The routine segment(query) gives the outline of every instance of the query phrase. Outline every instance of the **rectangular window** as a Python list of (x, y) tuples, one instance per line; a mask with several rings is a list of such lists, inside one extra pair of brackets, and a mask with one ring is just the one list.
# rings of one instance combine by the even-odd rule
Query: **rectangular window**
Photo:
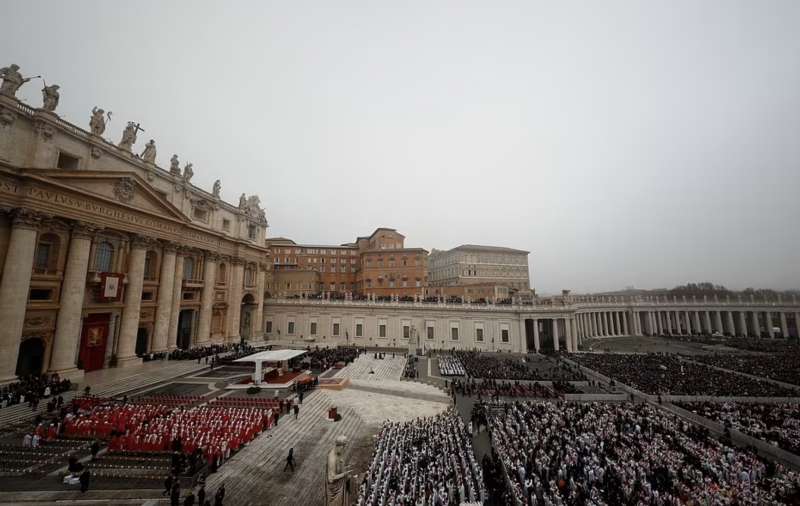
[(29, 300), (34, 301), (46, 301), (52, 299), (52, 290), (48, 289), (37, 289), (31, 288), (29, 295)]
[(501, 332), (501, 338), (502, 342), (507, 343), (509, 342), (509, 330), (507, 329), (502, 329)]
[(340, 324), (338, 323), (334, 323), (333, 326), (333, 333), (332, 331), (333, 336), (339, 336), (340, 328)]
[(363, 323), (357, 323), (356, 326), (356, 337), (363, 337)]
[(434, 339), (434, 327), (432, 326), (428, 326), (427, 329), (427, 339), (432, 340)]
[(410, 338), (410, 328), (408, 325), (404, 325), (403, 328), (403, 338), (407, 339)]
[(288, 322), (288, 327), (287, 332), (289, 335), (293, 335), (295, 330), (295, 324), (293, 321), (289, 321), (291, 322)]
[(69, 170), (78, 170), (79, 166), (79, 158), (75, 157), (63, 152), (60, 152), (58, 157), (57, 166), (59, 168)]
[(315, 322), (311, 322), (310, 327), (310, 335), (316, 335), (317, 331), (317, 323)]
[(451, 330), (451, 339), (454, 340), (458, 340), (458, 327), (452, 327)]
[(51, 253), (51, 244), (44, 242), (40, 242), (36, 248), (35, 267), (36, 271), (47, 271), (49, 266), (49, 262)]
[(266, 330), (265, 328), (266, 333), (271, 333), (272, 331), (272, 321), (267, 321), (266, 324)]
[(483, 328), (477, 328), (476, 331), (476, 341), (482, 342), (484, 338), (483, 332)]
[(385, 319), (381, 319), (378, 323), (378, 331), (379, 337), (383, 338), (387, 337), (386, 329), (387, 325), (387, 323)]
[(248, 228), (248, 236), (250, 240), (255, 240), (257, 237), (257, 227), (254, 225), (250, 225)]
[(222, 229), (225, 231), (229, 231), (231, 223), (229, 219), (223, 219), (222, 224)]

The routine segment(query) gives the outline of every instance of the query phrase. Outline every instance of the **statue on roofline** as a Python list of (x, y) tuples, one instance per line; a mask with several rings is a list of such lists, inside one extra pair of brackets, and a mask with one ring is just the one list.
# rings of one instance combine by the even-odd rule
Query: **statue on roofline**
[(3, 81), (0, 85), (0, 95), (4, 95), (10, 97), (14, 97), (19, 88), (24, 84), (35, 78), (42, 77), (38, 76), (28, 78), (24, 78), (19, 71), (19, 66), (15, 64), (12, 64), (7, 67), (0, 68), (0, 77)]
[(43, 98), (43, 109), (49, 112), (54, 112), (58, 105), (60, 97), (60, 95), (58, 91), (60, 87), (54, 84), (49, 86), (45, 85), (42, 90)]
[(152, 138), (145, 146), (145, 148), (141, 155), (142, 160), (148, 163), (154, 164), (156, 156), (156, 149), (155, 142)]

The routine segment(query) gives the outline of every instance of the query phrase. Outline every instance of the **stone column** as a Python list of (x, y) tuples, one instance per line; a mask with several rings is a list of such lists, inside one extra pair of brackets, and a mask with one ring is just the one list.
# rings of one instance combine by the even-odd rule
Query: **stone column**
[(622, 317), (622, 331), (623, 335), (630, 335), (628, 321), (628, 312), (623, 312), (621, 313)]
[(201, 294), (201, 304), (198, 324), (197, 343), (200, 347), (207, 345), (210, 338), (210, 330), (215, 292), (216, 276), (216, 270), (218, 261), (218, 257), (214, 254), (206, 253), (204, 263), (204, 273), (203, 286)]
[(694, 330), (693, 328), (694, 335), (699, 335), (703, 333), (700, 318), (700, 312), (698, 311), (694, 311), (693, 314), (693, 324)]
[(751, 311), (751, 326), (754, 337), (761, 338), (760, 324), (759, 326), (758, 313), (755, 311)]
[(0, 382), (10, 381), (16, 379), (16, 367), (25, 316), (36, 245), (39, 216), (26, 210), (16, 210), (13, 214), (11, 232), (0, 284), (0, 355)]
[(611, 331), (610, 326), (611, 320), (609, 316), (609, 312), (607, 311), (602, 312), (603, 318), (603, 324), (604, 336), (609, 336), (611, 335)]
[(84, 373), (76, 368), (81, 329), (81, 320), (87, 277), (92, 238), (92, 230), (80, 224), (74, 227), (71, 233), (69, 249), (63, 278), (60, 301), (60, 307), (57, 318), (49, 370), (74, 380), (79, 380)]
[(540, 349), (539, 332), (538, 325), (538, 321), (537, 319), (533, 319), (533, 323), (534, 343), (535, 351), (538, 353)]
[(167, 351), (168, 347), (168, 334), (173, 305), (173, 297), (176, 260), (176, 246), (168, 243), (162, 250), (162, 259), (159, 279), (158, 298), (158, 303), (151, 350), (155, 353)]
[(780, 316), (780, 320), (781, 330), (783, 338), (788, 338), (789, 336), (787, 320), (785, 311), (784, 313), (782, 310), (779, 314)]
[(127, 284), (124, 291), (124, 304), (120, 329), (117, 359), (120, 366), (132, 365), (138, 362), (135, 353), (136, 342), (140, 316), (143, 281), (146, 253), (149, 243), (145, 238), (135, 237), (131, 241), (127, 277)]
[(710, 312), (708, 311), (704, 311), (705, 329), (705, 331), (709, 334), (713, 333), (713, 331), (711, 321)]
[(614, 336), (620, 335), (620, 328), (619, 312), (614, 310), (613, 315), (613, 330), (614, 328), (613, 335), (616, 335)]
[(657, 335), (663, 335), (663, 330), (660, 311), (656, 311), (654, 315), (655, 319), (656, 329)]
[(589, 314), (590, 328), (591, 336), (593, 337), (597, 337), (597, 313), (593, 312)]
[(736, 336), (736, 330), (734, 322), (733, 315), (731, 311), (727, 311), (726, 314), (727, 325), (731, 336), (734, 337)]
[(721, 312), (717, 310), (718, 311), (714, 311), (714, 325), (716, 329), (716, 331), (723, 335), (724, 330), (722, 322), (721, 313)]
[(667, 335), (671, 335), (673, 334), (671, 312), (669, 311), (665, 311), (666, 327), (666, 333)]
[(685, 328), (687, 336), (692, 334), (692, 324), (690, 315), (689, 311), (684, 311)]
[(568, 317), (564, 319), (565, 329), (565, 339), (567, 352), (570, 353), (574, 352), (572, 340), (571, 321)]
[(177, 346), (177, 332), (180, 309), (182, 298), (182, 293), (184, 256), (180, 254), (176, 254), (174, 275), (173, 278), (173, 286), (169, 324), (167, 332), (167, 337), (168, 349), (173, 351)]
[(577, 352), (578, 351), (579, 339), (577, 329), (577, 323), (576, 321), (574, 318), (570, 319), (571, 325), (573, 330), (572, 337), (573, 352)]
[(228, 309), (230, 316), (228, 331), (225, 341), (230, 342), (239, 341), (240, 337), (240, 332), (241, 302), (243, 290), (244, 274), (244, 261), (237, 259), (232, 260), (231, 284), (230, 289), (231, 295)]
[(559, 338), (558, 319), (553, 317), (552, 322), (553, 345), (555, 351), (559, 351)]
[(769, 338), (773, 338), (775, 337), (773, 331), (772, 316), (770, 311), (764, 311), (765, 325), (767, 334)]
[[(263, 317), (264, 307), (264, 295), (266, 279), (266, 265), (260, 264), (258, 270), (257, 287), (256, 291), (257, 307), (254, 317), (253, 327), (254, 327), (252, 335), (253, 335), (254, 340), (261, 341), (264, 339)], [(525, 346), (527, 346), (527, 341), (525, 340)]]
[(745, 337), (749, 337), (750, 334), (749, 331), (746, 320), (746, 315), (744, 311), (739, 311), (739, 320), (740, 334)]
[(796, 335), (799, 339), (800, 337), (800, 312), (796, 312), (794, 313), (795, 319), (795, 327)]

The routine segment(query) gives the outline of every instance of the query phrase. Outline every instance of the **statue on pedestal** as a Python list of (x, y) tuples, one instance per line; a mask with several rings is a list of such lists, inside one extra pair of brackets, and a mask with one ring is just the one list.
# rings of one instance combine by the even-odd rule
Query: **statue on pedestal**
[(18, 89), (25, 83), (34, 78), (24, 78), (19, 71), (19, 66), (15, 64), (12, 64), (8, 67), (0, 68), (0, 76), (3, 80), (0, 86), (0, 95), (4, 95), (10, 97), (14, 97)]
[(212, 193), (216, 198), (220, 198), (221, 186), (221, 182), (218, 178), (214, 183), (213, 186)]
[(156, 156), (156, 149), (155, 142), (152, 138), (146, 145), (144, 150), (141, 155), (142, 160), (148, 163), (154, 164)]
[(172, 175), (179, 176), (181, 175), (181, 172), (179, 164), (179, 159), (177, 155), (178, 154), (173, 154), (173, 155), (170, 160), (170, 172)]
[(123, 132), (122, 138), (118, 146), (122, 149), (127, 151), (131, 151), (133, 145), (136, 141), (137, 137), (137, 133), (140, 129), (138, 124), (129, 121), (126, 127)]
[[(92, 115), (90, 121), (90, 130), (93, 135), (101, 136), (104, 132), (106, 127), (106, 117), (103, 116), (105, 112), (102, 108), (93, 107), (92, 111)], [(109, 111), (108, 116), (110, 120), (111, 113)]]
[(240, 195), (239, 204), (239, 209), (244, 210), (247, 208), (247, 199), (245, 194), (244, 193)]
[(184, 180), (188, 183), (192, 178), (194, 174), (193, 171), (193, 166), (191, 163), (187, 163), (184, 168), (183, 176)]
[(326, 484), (326, 506), (348, 506), (350, 503), (350, 481), (349, 471), (346, 466), (344, 451), (348, 439), (344, 436), (339, 436), (335, 442), (335, 447), (329, 451), (327, 463)]
[(57, 108), (59, 101), (60, 96), (58, 91), (60, 87), (57, 85), (53, 85), (47, 86), (46, 84), (42, 90), (43, 98), (43, 109), (49, 112), (53, 112)]

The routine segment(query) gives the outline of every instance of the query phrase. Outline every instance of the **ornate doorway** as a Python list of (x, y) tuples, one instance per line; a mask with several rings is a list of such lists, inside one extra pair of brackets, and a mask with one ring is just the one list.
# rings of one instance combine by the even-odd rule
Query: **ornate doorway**
[(20, 377), (31, 375), (37, 375), (41, 374), (42, 370), (45, 351), (45, 343), (40, 337), (31, 337), (21, 342), (19, 349), (19, 353), (16, 368), (16, 375)]
[(87, 372), (103, 368), (109, 330), (109, 324), (110, 316), (107, 312), (100, 314), (92, 314), (86, 317), (83, 324), (79, 357), (80, 362), (79, 365)]

